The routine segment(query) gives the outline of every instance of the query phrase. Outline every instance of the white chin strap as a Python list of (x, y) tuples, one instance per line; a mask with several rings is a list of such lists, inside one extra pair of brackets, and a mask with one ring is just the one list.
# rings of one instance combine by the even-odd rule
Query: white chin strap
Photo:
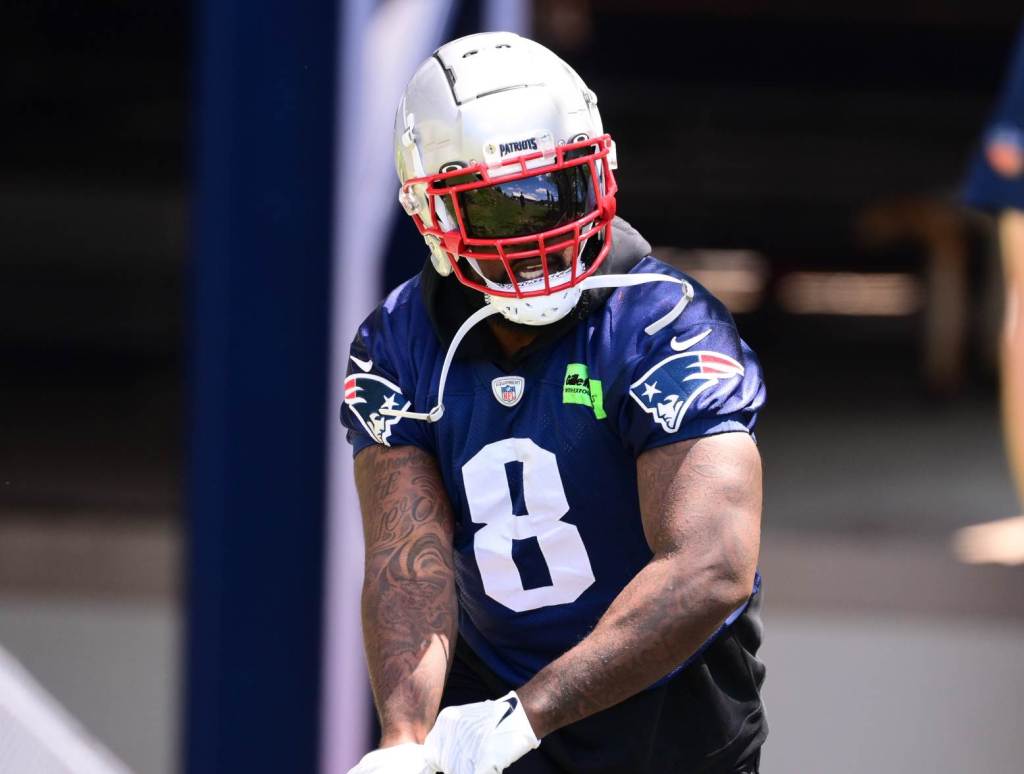
[[(562, 319), (572, 311), (580, 300), (582, 288), (579, 284), (550, 294), (523, 298), (485, 294), (485, 303), (494, 308), (507, 319), (516, 323), (532, 326), (546, 325)], [(518, 286), (521, 293), (527, 293), (543, 290), (545, 286), (544, 276), (520, 282)], [(550, 275), (550, 285), (561, 285), (571, 280), (570, 268)], [(485, 284), (490, 288), (508, 293), (516, 290), (513, 285), (495, 283), (484, 278)], [(581, 273), (585, 270), (582, 260), (577, 259), (576, 273)], [(477, 271), (483, 277), (482, 272)]]
[[(524, 298), (507, 295), (516, 293), (517, 287), (510, 283), (498, 283), (488, 279), (475, 259), (469, 258), (470, 262), (487, 287), (497, 291), (502, 291), (505, 295), (485, 294), (485, 303), (495, 308), (507, 319), (515, 323), (531, 326), (549, 325), (567, 316), (578, 304), (584, 287), (577, 285), (552, 293)], [(584, 228), (583, 235), (575, 249), (576, 257), (576, 276), (586, 271), (581, 257), (588, 241), (594, 234), (591, 223)], [(547, 284), (542, 276), (518, 283), (518, 292), (523, 293), (543, 291)], [(549, 279), (550, 286), (558, 286), (572, 281), (573, 275), (569, 267), (551, 275)]]
[[(681, 297), (675, 306), (665, 315), (644, 328), (646, 335), (654, 335), (679, 317), (693, 297), (694, 293), (692, 286), (684, 280), (660, 274), (640, 273), (597, 276), (588, 277), (573, 288), (578, 298), (582, 291), (592, 289), (630, 287), (655, 282), (670, 282), (681, 286)], [(443, 397), (448, 373), (455, 354), (460, 343), (473, 327), (486, 318), (503, 312), (498, 306), (485, 305), (467, 318), (454, 335), (446, 353), (438, 385), (438, 403), (426, 413), (405, 410), (381, 408), (378, 413), (387, 416), (433, 422), (439, 421), (444, 413)]]

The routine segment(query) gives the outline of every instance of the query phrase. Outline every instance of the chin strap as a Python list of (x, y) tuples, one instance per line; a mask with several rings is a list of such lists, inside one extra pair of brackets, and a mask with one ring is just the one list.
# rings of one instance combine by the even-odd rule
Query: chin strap
[[(629, 287), (656, 282), (669, 282), (681, 285), (681, 298), (668, 313), (644, 328), (646, 335), (653, 335), (677, 319), (692, 299), (694, 295), (693, 287), (684, 280), (661, 274), (641, 273), (639, 274), (618, 274), (588, 277), (580, 282), (578, 287), (582, 290)], [(444, 414), (443, 396), (449, 370), (459, 345), (472, 328), (481, 321), (500, 312), (498, 308), (488, 304), (471, 314), (461, 325), (453, 337), (445, 356), (438, 385), (438, 404), (427, 412), (418, 412), (406, 410), (381, 408), (379, 413), (384, 416), (425, 421), (432, 423), (440, 420)]]

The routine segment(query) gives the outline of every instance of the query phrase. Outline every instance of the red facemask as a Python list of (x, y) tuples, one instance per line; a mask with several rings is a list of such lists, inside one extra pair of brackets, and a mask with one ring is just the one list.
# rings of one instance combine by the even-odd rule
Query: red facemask
[[(464, 285), (491, 295), (519, 298), (547, 295), (574, 286), (595, 272), (610, 251), (617, 185), (607, 159), (613, 146), (609, 134), (503, 160), (497, 168), (480, 163), (410, 180), (403, 185), (403, 195), (409, 196), (413, 185), (426, 185), (427, 204), (437, 225), (428, 226), (418, 212), (411, 214), (420, 233), (437, 239), (448, 254), (456, 276)], [(583, 242), (600, 236), (600, 248), (584, 267), (578, 260)], [(477, 273), (460, 266), (459, 257), (475, 262), (493, 284), (485, 284)], [(445, 230), (438, 220), (442, 211), (457, 229)], [(521, 288), (525, 276), (532, 280), (543, 277), (543, 287), (532, 281), (528, 290)], [(494, 284), (512, 286), (508, 290), (495, 288)], [(539, 159), (552, 162), (534, 166)]]

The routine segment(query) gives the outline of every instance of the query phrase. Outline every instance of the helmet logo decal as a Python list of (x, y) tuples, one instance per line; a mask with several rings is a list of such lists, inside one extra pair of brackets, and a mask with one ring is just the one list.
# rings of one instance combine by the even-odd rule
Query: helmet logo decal
[[(554, 153), (555, 145), (552, 135), (545, 131), (538, 131), (531, 134), (500, 137), (492, 139), (483, 144), (484, 162), (489, 168), (501, 167), (513, 159), (526, 154), (536, 154), (539, 150), (543, 156), (528, 163), (528, 167), (537, 167), (547, 165), (554, 161)], [(521, 168), (517, 164), (508, 168), (508, 172), (517, 171)]]
[(524, 393), (525, 379), (519, 376), (505, 376), (495, 378), (492, 382), (492, 391), (495, 398), (500, 404), (509, 407), (515, 406), (521, 399)]
[(504, 157), (512, 153), (519, 152), (526, 150), (538, 151), (538, 146), (536, 138), (531, 137), (523, 140), (499, 144), (499, 151), (501, 156)]

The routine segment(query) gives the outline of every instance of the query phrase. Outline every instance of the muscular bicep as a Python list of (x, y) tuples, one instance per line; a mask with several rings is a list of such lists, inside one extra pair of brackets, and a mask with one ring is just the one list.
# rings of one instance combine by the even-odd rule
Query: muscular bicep
[(644, 529), (649, 545), (656, 556), (677, 556), (696, 571), (702, 568), (716, 575), (744, 585), (753, 580), (759, 547), (762, 484), (760, 456), (752, 439), (745, 433), (726, 433), (662, 446), (645, 452), (637, 460), (639, 496)]

